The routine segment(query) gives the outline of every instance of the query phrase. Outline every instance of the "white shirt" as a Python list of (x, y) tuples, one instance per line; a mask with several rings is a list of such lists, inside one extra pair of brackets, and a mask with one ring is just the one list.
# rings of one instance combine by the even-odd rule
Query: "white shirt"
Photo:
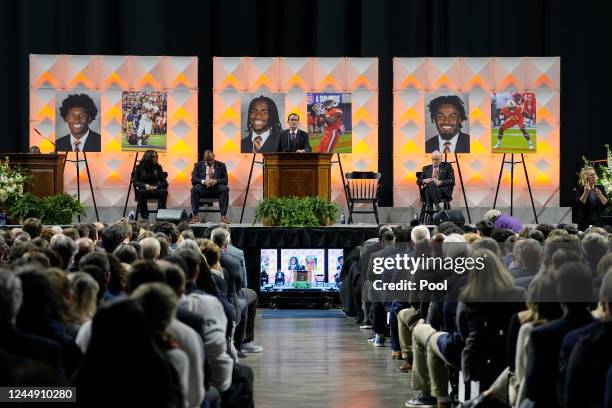
[(209, 176), (208, 172), (210, 167), (211, 169), (212, 167), (212, 172), (214, 175), (214, 163), (213, 166), (209, 166), (208, 164), (205, 164), (205, 176), (204, 180), (208, 180), (212, 178), (210, 177)]
[(79, 149), (79, 151), (83, 151), (83, 149), (86, 143), (87, 138), (89, 134), (89, 128), (86, 133), (79, 139), (75, 138), (70, 132), (70, 142), (72, 147), (72, 151), (75, 151), (75, 142), (76, 140), (80, 140)]
[(439, 151), (443, 154), (445, 149), (445, 144), (446, 142), (450, 142), (449, 150), (450, 154), (455, 152), (458, 139), (458, 136), (459, 132), (458, 132), (449, 140), (443, 139), (442, 137), (438, 135)]
[(269, 127), (268, 130), (258, 135), (258, 134), (253, 131), (251, 133), (251, 140), (254, 142), (257, 137), (261, 137), (261, 145), (262, 147), (271, 133), (271, 129)]

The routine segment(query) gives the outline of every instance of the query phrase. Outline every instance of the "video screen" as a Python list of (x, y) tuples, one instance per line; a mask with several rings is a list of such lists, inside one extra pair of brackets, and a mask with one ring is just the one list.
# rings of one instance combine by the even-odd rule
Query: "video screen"
[(300, 248), (298, 249), (261, 249), (260, 272), (261, 290), (272, 291), (278, 291), (294, 289), (338, 290), (340, 281), (339, 277), (343, 262), (343, 249), (308, 249)]

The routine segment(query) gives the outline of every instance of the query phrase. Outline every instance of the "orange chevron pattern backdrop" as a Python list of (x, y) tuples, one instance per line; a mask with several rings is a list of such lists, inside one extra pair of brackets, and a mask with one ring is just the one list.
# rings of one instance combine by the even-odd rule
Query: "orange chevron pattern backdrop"
[[(527, 169), (536, 207), (559, 206), (560, 104), (560, 61), (559, 57), (487, 58), (394, 58), (394, 158), (394, 205), (399, 207), (420, 206), (418, 188), (415, 183), (417, 171), (430, 162), (430, 157), (424, 153), (426, 111), (425, 92), (445, 90), (469, 93), (471, 154), (458, 154), (469, 207), (490, 207), (493, 202), (503, 155), (491, 153), (491, 115), (490, 92), (535, 91), (537, 103), (537, 153), (525, 155)], [(514, 167), (514, 206), (519, 207), (531, 206), (522, 164)], [(509, 206), (510, 194), (510, 166), (506, 165), (498, 199), (498, 207)], [(454, 192), (453, 207), (463, 207), (464, 202), (455, 165), (456, 186)], [(520, 155), (515, 155), (515, 160), (520, 160)]]
[[(217, 158), (225, 162), (228, 169), (230, 190), (230, 205), (242, 206), (246, 190), (252, 155), (240, 153), (240, 128), (241, 94), (248, 92), (276, 92), (285, 94), (284, 117), (280, 121), (285, 122), (288, 112), (296, 112), (301, 116), (301, 128), (306, 129), (306, 93), (311, 92), (336, 91), (351, 93), (352, 108), (353, 138), (352, 154), (341, 154), (344, 172), (356, 170), (377, 171), (378, 165), (378, 60), (374, 58), (269, 58), (252, 57), (231, 58), (213, 58), (213, 142)], [(263, 178), (261, 165), (255, 165), (247, 206), (254, 206), (263, 195)], [(344, 199), (338, 164), (334, 164), (332, 170), (332, 199), (342, 203)]]
[[(168, 121), (167, 152), (159, 154), (161, 164), (168, 175), (171, 191), (168, 198), (168, 206), (189, 206), (190, 177), (193, 164), (197, 159), (198, 94), (197, 57), (48, 55), (30, 55), (30, 145), (38, 145), (42, 152), (53, 152), (53, 145), (35, 132), (35, 128), (51, 141), (55, 140), (55, 92), (87, 90), (101, 93), (100, 109), (102, 132), (102, 152), (87, 154), (97, 206), (122, 206), (126, 195), (135, 153), (121, 152), (121, 95), (123, 90), (163, 90), (168, 92)], [(67, 163), (64, 174), (64, 187), (66, 192), (76, 194), (77, 173), (74, 165)], [(80, 174), (82, 200), (86, 206), (93, 204), (88, 186), (86, 173), (83, 168)], [(131, 205), (135, 205), (133, 194), (130, 198)]]

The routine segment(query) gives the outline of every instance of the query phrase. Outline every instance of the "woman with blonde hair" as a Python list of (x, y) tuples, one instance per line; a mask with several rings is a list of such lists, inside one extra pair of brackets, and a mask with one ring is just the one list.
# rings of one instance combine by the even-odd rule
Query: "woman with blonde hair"
[(97, 296), (99, 289), (99, 285), (89, 274), (82, 272), (75, 272), (68, 275), (73, 294), (72, 321), (68, 327), (68, 331), (76, 335), (81, 325), (92, 319), (96, 311), (97, 301)]
[(600, 221), (600, 216), (608, 202), (608, 198), (605, 196), (604, 189), (602, 185), (597, 184), (597, 175), (595, 169), (590, 166), (586, 166), (581, 169), (580, 176), (581, 185), (576, 190), (576, 203), (578, 211), (577, 218), (579, 230), (583, 231), (590, 225), (599, 225)]

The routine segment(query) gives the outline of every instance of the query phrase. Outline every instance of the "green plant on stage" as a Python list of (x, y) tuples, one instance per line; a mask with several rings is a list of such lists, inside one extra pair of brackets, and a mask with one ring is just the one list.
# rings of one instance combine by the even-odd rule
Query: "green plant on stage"
[(84, 207), (77, 197), (66, 193), (63, 193), (45, 197), (41, 201), (41, 206), (43, 210), (41, 221), (46, 224), (54, 225), (61, 224), (71, 224), (75, 215), (84, 215)]
[(8, 203), (9, 204), (8, 213), (20, 223), (27, 218), (37, 218), (47, 225), (71, 224), (74, 216), (79, 214), (84, 215), (84, 207), (76, 197), (66, 193), (58, 194), (42, 198), (38, 197), (31, 193), (25, 193), (18, 197), (11, 198)]
[(41, 199), (33, 194), (29, 192), (16, 196), (16, 195), (9, 198), (7, 202), (7, 213), (20, 224), (27, 218), (38, 218), (40, 219), (43, 213), (41, 203)]
[(307, 281), (300, 281), (296, 282), (292, 282), (291, 287), (294, 289), (309, 289), (312, 287), (312, 283)]
[(266, 225), (290, 227), (306, 227), (327, 225), (336, 219), (338, 212), (338, 208), (337, 204), (315, 197), (284, 197), (280, 198), (265, 198), (259, 201), (256, 208), (256, 214), (255, 221), (260, 220)]
[(23, 196), (24, 187), (25, 183), (29, 183), (31, 181), (32, 177), (26, 173), (26, 171), (20, 167), (11, 167), (9, 164), (9, 158), (6, 156), (4, 161), (0, 161), (0, 211), (4, 211), (11, 202), (14, 201)]

